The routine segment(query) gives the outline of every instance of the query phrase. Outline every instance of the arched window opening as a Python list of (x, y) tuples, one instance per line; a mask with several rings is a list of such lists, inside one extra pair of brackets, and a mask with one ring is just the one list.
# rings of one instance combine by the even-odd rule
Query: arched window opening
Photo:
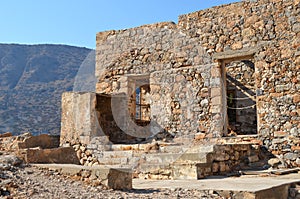
[(143, 126), (148, 125), (150, 122), (150, 86), (148, 85), (144, 85), (140, 87), (137, 87), (135, 91), (136, 94), (135, 99), (136, 97), (135, 110), (135, 121), (138, 125)]
[(129, 82), (129, 91), (130, 95), (129, 104), (129, 110), (131, 118), (137, 125), (141, 126), (145, 126), (149, 124), (151, 119), (150, 98), (150, 93), (149, 76), (131, 76)]

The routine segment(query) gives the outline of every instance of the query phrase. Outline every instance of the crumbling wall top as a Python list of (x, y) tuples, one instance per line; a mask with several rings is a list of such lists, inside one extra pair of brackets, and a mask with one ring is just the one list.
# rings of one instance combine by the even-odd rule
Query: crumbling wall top
[(159, 22), (161, 23), (148, 24), (137, 27), (132, 28), (128, 29), (118, 30), (112, 30), (100, 32), (97, 33), (96, 37), (96, 41), (104, 41), (109, 37), (107, 36), (113, 35), (124, 32), (128, 30), (135, 30), (143, 28), (157, 29), (158, 28), (176, 29), (177, 28), (177, 24), (174, 22)]

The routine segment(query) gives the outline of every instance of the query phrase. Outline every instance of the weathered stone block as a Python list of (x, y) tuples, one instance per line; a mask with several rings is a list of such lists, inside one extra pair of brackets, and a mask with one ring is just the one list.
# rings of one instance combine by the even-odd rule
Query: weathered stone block
[(75, 150), (71, 147), (60, 147), (62, 148), (44, 149), (25, 149), (24, 154), (25, 152), (24, 158), (27, 163), (48, 163), (67, 164), (79, 164), (79, 160), (76, 155)]
[[(132, 189), (132, 175), (131, 171), (125, 169), (121, 169), (111, 168), (109, 171), (108, 178), (107, 176), (108, 180), (107, 186), (110, 188), (115, 189), (121, 190), (119, 189)], [(102, 177), (101, 179), (103, 179)]]
[(127, 190), (132, 189), (132, 171), (131, 169), (119, 168), (112, 168), (101, 166), (94, 166), (90, 167), (78, 165), (68, 164), (35, 164), (34, 166), (47, 169), (56, 170), (63, 174), (73, 176), (79, 176), (84, 179), (96, 180), (100, 182), (100, 184), (105, 186), (110, 189), (123, 190)]
[(205, 138), (206, 134), (204, 133), (198, 133), (196, 134), (195, 135), (195, 140), (201, 140)]
[(40, 134), (42, 135), (34, 136), (26, 138), (25, 139), (23, 142), (18, 143), (19, 150), (20, 149), (31, 148), (40, 147), (43, 149), (51, 148), (55, 148), (59, 146), (59, 136), (51, 136), (47, 134)]
[(214, 156), (214, 160), (217, 161), (225, 161), (230, 159), (230, 157), (228, 153), (217, 152)]
[(219, 170), (219, 163), (214, 162), (212, 165), (212, 171), (213, 173), (217, 173)]
[(298, 103), (300, 102), (300, 94), (295, 94), (293, 97), (293, 103), (297, 104)]
[(292, 28), (295, 33), (300, 32), (300, 23), (295, 23)]
[(172, 175), (173, 179), (198, 179), (197, 168), (197, 166), (193, 164), (174, 164), (176, 165), (172, 165), (172, 171), (173, 169)]

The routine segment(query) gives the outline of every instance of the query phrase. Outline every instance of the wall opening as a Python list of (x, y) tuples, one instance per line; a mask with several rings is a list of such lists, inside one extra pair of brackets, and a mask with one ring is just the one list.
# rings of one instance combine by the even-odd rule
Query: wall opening
[(149, 124), (150, 122), (150, 103), (149, 99), (150, 91), (150, 85), (142, 85), (144, 86), (137, 87), (135, 93), (136, 95), (135, 100), (136, 98), (135, 105), (135, 123), (141, 126), (145, 126)]
[(128, 105), (131, 119), (138, 125), (141, 126), (146, 126), (150, 123), (151, 119), (150, 100), (150, 91), (149, 76), (131, 76), (129, 82), (129, 89), (128, 89), (130, 94), (129, 97), (130, 97)]
[(256, 98), (255, 71), (255, 67), (252, 58), (243, 59), (239, 59), (223, 60), (222, 65), (224, 88), (224, 92), (225, 98), (224, 103), (226, 103), (226, 121), (225, 134), (238, 135), (246, 135), (257, 134), (257, 121)]
[[(108, 137), (109, 141), (115, 144), (119, 144), (136, 143), (138, 139), (135, 137), (130, 135), (122, 130), (118, 124), (115, 119), (119, 117), (123, 117), (122, 118), (126, 117), (126, 112), (123, 111), (124, 105), (125, 107), (127, 102), (126, 97), (126, 95), (114, 95), (114, 96), (107, 94), (97, 94), (96, 97), (96, 111), (97, 117), (99, 124), (99, 126), (104, 134)], [(117, 110), (118, 115), (113, 111), (112, 106), (112, 100), (113, 98), (118, 99), (116, 103), (114, 105)]]

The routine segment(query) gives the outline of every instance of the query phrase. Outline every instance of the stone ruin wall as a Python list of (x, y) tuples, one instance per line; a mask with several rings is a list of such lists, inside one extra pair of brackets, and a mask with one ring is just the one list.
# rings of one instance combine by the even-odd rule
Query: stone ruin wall
[(258, 134), (267, 148), (275, 154), (281, 154), (284, 159), (290, 160), (292, 165), (299, 155), (300, 150), (299, 146), (300, 142), (300, 64), (300, 0), (283, 1), (273, 0), (263, 0), (259, 1), (243, 2), (197, 12), (191, 14), (180, 16), (179, 27), (186, 30), (191, 37), (198, 37), (206, 48), (207, 52), (212, 54), (232, 50), (237, 51), (241, 49), (257, 49), (254, 54), (255, 74), (255, 78), (257, 90), (260, 94), (257, 98), (258, 128)]
[(92, 136), (93, 137), (103, 135), (103, 132), (99, 132), (98, 122), (94, 122), (97, 120), (96, 110), (95, 112), (96, 104), (96, 97), (95, 93), (81, 93), (65, 92), (62, 96), (62, 105), (61, 128), (60, 141), (61, 145), (69, 142), (72, 145), (76, 144), (80, 142), (86, 144), (88, 144)]
[[(159, 124), (172, 133), (187, 134), (192, 135), (198, 132), (203, 132), (209, 137), (217, 137), (223, 135), (224, 100), (222, 98), (222, 76), (221, 63), (228, 59), (251, 54), (255, 69), (254, 77), (257, 95), (258, 134), (267, 148), (275, 154), (280, 154), (293, 163), (299, 155), (300, 147), (300, 9), (300, 0), (258, 0), (241, 2), (212, 8), (180, 16), (178, 24), (170, 23), (162, 23), (123, 30), (97, 33), (96, 74), (98, 81), (95, 92), (108, 94), (121, 93), (129, 94), (128, 85), (130, 75), (149, 75), (151, 94), (153, 98), (151, 106), (151, 117), (156, 119)], [(185, 99), (181, 99), (179, 94), (189, 96)], [(182, 104), (177, 104), (178, 100)]]
[[(126, 30), (103, 32), (97, 35), (97, 74), (99, 81), (96, 87), (97, 93), (126, 93), (129, 97), (131, 93), (128, 89), (129, 80), (132, 75), (148, 75), (151, 95), (151, 117), (165, 130), (169, 133), (177, 137), (184, 136), (194, 136), (195, 133), (200, 132), (211, 133), (207, 130), (210, 128), (209, 97), (209, 92), (210, 82), (221, 82), (211, 78), (211, 68), (216, 67), (216, 64), (212, 63), (212, 59), (202, 48), (199, 41), (188, 36), (181, 30), (177, 29), (176, 25), (172, 23), (161, 23)], [(220, 83), (216, 86), (220, 87)]]
[(283, 154), (284, 158), (293, 161), (299, 156), (300, 116), (300, 96), (299, 92), (300, 88), (300, 4), (299, 0), (289, 1), (266, 1), (244, 2), (238, 3), (223, 7), (215, 8), (181, 16), (179, 23), (179, 27), (187, 30), (190, 37), (198, 37), (206, 47), (207, 52), (212, 54), (225, 51), (256, 48), (258, 49), (254, 54), (255, 74), (255, 78), (257, 90), (260, 95), (257, 98), (258, 124), (258, 133), (262, 140), (264, 145), (275, 154)]

